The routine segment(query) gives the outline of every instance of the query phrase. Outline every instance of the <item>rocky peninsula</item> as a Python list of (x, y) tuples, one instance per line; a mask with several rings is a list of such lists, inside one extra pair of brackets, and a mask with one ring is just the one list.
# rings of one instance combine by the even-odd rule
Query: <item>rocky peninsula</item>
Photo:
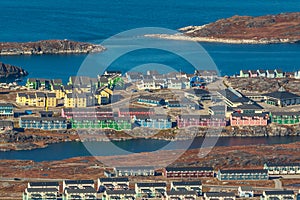
[(283, 13), (275, 15), (269, 15), (256, 17), (248, 16), (235, 16), (228, 18), (219, 20), (215, 22), (200, 26), (189, 26), (179, 29), (180, 34), (170, 35), (162, 34), (146, 35), (146, 36), (166, 39), (183, 40), (188, 40), (202, 42), (214, 42), (238, 44), (260, 44), (283, 43), (295, 43), (300, 41), (300, 12), (296, 12), (294, 13)]
[(5, 63), (0, 62), (0, 78), (18, 78), (23, 77), (28, 75), (28, 72), (23, 69), (19, 67), (8, 64), (3, 64)]
[(0, 45), (0, 55), (4, 56), (9, 55), (31, 55), (52, 54), (80, 54), (100, 52), (104, 51), (106, 49), (102, 46), (89, 43), (72, 41), (68, 40), (41, 40), (43, 41), (31, 42), (1, 42)]

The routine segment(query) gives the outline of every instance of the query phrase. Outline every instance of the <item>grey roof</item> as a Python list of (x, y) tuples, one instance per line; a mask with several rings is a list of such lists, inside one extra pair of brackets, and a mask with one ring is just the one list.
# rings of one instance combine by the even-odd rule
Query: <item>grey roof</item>
[(276, 116), (300, 116), (300, 112), (271, 112), (271, 115)]
[(21, 97), (27, 97), (27, 94), (23, 93), (18, 93), (18, 96)]
[(61, 90), (61, 86), (57, 85), (53, 85), (53, 90)]
[(57, 182), (29, 182), (29, 185), (32, 187), (40, 187), (51, 186), (55, 187), (59, 186), (59, 183)]
[(290, 163), (286, 164), (282, 163), (267, 163), (265, 164), (269, 167), (279, 167), (294, 166), (299, 166), (300, 168), (300, 163)]
[(219, 170), (221, 174), (248, 174), (255, 173), (268, 174), (268, 170), (258, 169), (240, 169), (236, 170)]
[(140, 99), (144, 99), (158, 101), (165, 100), (163, 98), (152, 96), (141, 96), (137, 98)]
[(264, 94), (264, 96), (271, 97), (277, 99), (283, 100), (287, 99), (300, 98), (300, 96), (290, 92), (284, 91), (275, 91), (277, 92), (273, 92)]
[(134, 195), (137, 193), (133, 190), (106, 190), (106, 193), (109, 195), (118, 195), (123, 194)]
[(26, 189), (28, 193), (38, 192), (42, 193), (43, 192), (55, 192), (55, 193), (59, 191), (55, 188), (28, 188)]
[(13, 108), (14, 107), (13, 104), (9, 103), (0, 103), (0, 107), (9, 107)]
[(232, 102), (239, 102), (241, 103), (250, 102), (251, 100), (239, 92), (232, 89), (227, 89), (223, 90), (219, 91), (219, 92), (222, 96), (226, 98)]
[(248, 103), (241, 105), (240, 105), (236, 108), (241, 109), (245, 109), (258, 110), (262, 110), (263, 108), (263, 107), (256, 103), (250, 104), (246, 104)]
[(206, 193), (205, 193), (207, 197), (235, 197), (235, 194), (233, 193), (219, 192), (208, 192)]
[(213, 171), (213, 168), (211, 167), (166, 167), (166, 171)]
[(196, 195), (196, 192), (194, 191), (180, 191), (170, 190), (172, 191), (167, 191), (167, 195)]
[(56, 94), (54, 93), (47, 93), (47, 97), (50, 98), (56, 98)]
[(267, 115), (267, 113), (243, 113), (236, 112), (232, 113), (232, 116), (235, 117), (266, 117)]
[(197, 96), (207, 95), (210, 94), (207, 90), (199, 89), (193, 89), (186, 92), (192, 94), (193, 94)]
[(250, 186), (240, 186), (241, 190), (244, 191), (253, 191), (253, 188)]
[(65, 182), (64, 180), (65, 184), (73, 184), (71, 185), (78, 184), (94, 184), (94, 180), (65, 180)]
[(10, 126), (13, 127), (13, 122), (12, 121), (0, 120), (0, 127), (6, 127)]
[(21, 120), (24, 121), (24, 120), (31, 121), (66, 121), (66, 118), (62, 117), (42, 117), (44, 118), (38, 117), (21, 117)]
[(100, 182), (127, 182), (130, 180), (127, 178), (100, 178), (100, 180), (99, 178)]
[(37, 98), (45, 98), (45, 93), (41, 92), (37, 92), (35, 93)]
[(73, 193), (96, 193), (96, 190), (92, 187), (86, 187), (82, 188), (66, 188), (65, 191), (70, 194)]
[(135, 171), (140, 170), (154, 170), (156, 169), (152, 166), (127, 166), (129, 167), (125, 166), (123, 167), (117, 167), (114, 169), (121, 171), (126, 171), (124, 170), (128, 171), (133, 170), (133, 171), (137, 170)]
[(119, 111), (122, 112), (154, 112), (154, 110), (150, 108), (142, 108), (134, 107), (130, 107), (128, 108), (119, 108)]
[(143, 183), (136, 183), (137, 185), (137, 187), (166, 187), (166, 183), (164, 182), (145, 182)]
[(190, 181), (188, 182), (173, 182), (173, 185), (176, 186), (198, 186), (202, 184), (201, 181)]
[(279, 191), (275, 190), (277, 191), (273, 190), (275, 191), (265, 191), (265, 194), (268, 195), (294, 195), (294, 191), (290, 190), (285, 190)]

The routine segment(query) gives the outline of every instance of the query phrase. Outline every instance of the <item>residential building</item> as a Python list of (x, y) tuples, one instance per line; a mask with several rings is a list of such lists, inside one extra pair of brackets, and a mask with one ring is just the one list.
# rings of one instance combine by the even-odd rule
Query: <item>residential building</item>
[(0, 116), (9, 117), (13, 116), (14, 114), (14, 106), (12, 104), (8, 103), (0, 103)]
[(258, 75), (256, 70), (249, 70), (248, 73), (249, 73), (249, 77), (254, 78), (256, 78)]
[(101, 192), (105, 191), (106, 190), (128, 190), (129, 188), (129, 182), (128, 178), (102, 178), (98, 179), (98, 191)]
[(184, 181), (186, 182), (180, 181), (182, 182), (171, 182), (171, 187), (170, 185), (171, 191), (192, 191), (196, 193), (198, 197), (199, 196), (202, 195), (202, 185), (201, 181)]
[(263, 110), (264, 108), (258, 104), (254, 102), (250, 102), (250, 103), (243, 104), (238, 106), (235, 108), (233, 109), (237, 112), (245, 114), (252, 114), (259, 113), (263, 113)]
[(58, 198), (58, 190), (55, 188), (26, 188), (24, 193), (23, 194), (23, 200), (35, 200), (39, 199), (43, 200), (45, 199), (50, 200), (57, 200)]
[(275, 190), (273, 191), (264, 191), (260, 199), (263, 200), (275, 200), (273, 199), (280, 200), (294, 200), (295, 198), (295, 194), (293, 190), (283, 190), (281, 191)]
[(59, 190), (59, 182), (28, 182), (28, 186), (26, 187), (31, 188), (52, 188), (57, 189), (58, 192)]
[(132, 127), (131, 120), (129, 117), (103, 117), (91, 118), (93, 117), (88, 118), (82, 117), (84, 118), (74, 118), (69, 121), (71, 121), (71, 125), (73, 129), (113, 129), (118, 131), (121, 130), (131, 130)]
[(132, 71), (125, 73), (125, 77), (127, 78), (129, 82), (135, 82), (139, 81), (143, 79), (143, 74), (140, 72), (130, 72)]
[(45, 107), (46, 105), (46, 97), (45, 93), (41, 92), (37, 92), (35, 93), (36, 101), (35, 99), (36, 105), (34, 106), (39, 107)]
[(127, 108), (119, 108), (118, 115), (120, 117), (130, 116), (147, 115), (154, 115), (155, 113), (154, 109), (150, 108), (144, 108), (134, 107), (131, 107)]
[(14, 125), (13, 121), (1, 120), (0, 121), (0, 132), (5, 131), (13, 130), (14, 126)]
[(271, 112), (270, 115), (271, 123), (274, 123), (282, 125), (292, 125), (299, 124), (300, 122), (300, 112)]
[(239, 77), (243, 78), (247, 78), (250, 77), (250, 74), (248, 70), (240, 70), (240, 72)]
[(211, 100), (211, 95), (209, 91), (202, 89), (192, 89), (188, 91), (184, 94), (186, 98), (188, 98), (196, 101), (200, 101)]
[(167, 178), (191, 178), (208, 177), (212, 177), (214, 176), (214, 172), (212, 167), (166, 167), (163, 172), (163, 175)]
[(217, 70), (196, 70), (195, 74), (199, 76), (204, 79), (206, 83), (210, 83), (216, 80), (218, 76), (218, 74)]
[(56, 96), (56, 94), (54, 93), (47, 93), (46, 96), (46, 105), (44, 106), (49, 107), (56, 107), (58, 102)]
[(208, 192), (204, 193), (204, 200), (234, 200), (236, 199), (236, 195), (235, 194), (230, 192), (231, 193), (223, 192)]
[(277, 78), (284, 78), (284, 74), (282, 70), (278, 69), (275, 69), (274, 71), (276, 79)]
[(66, 118), (58, 117), (47, 118), (33, 117), (21, 117), (19, 124), (20, 128), (29, 129), (34, 129), (53, 130), (60, 130), (67, 129), (67, 122)]
[(296, 79), (300, 79), (300, 70), (296, 71), (294, 74), (294, 78)]
[(134, 117), (134, 119), (135, 123), (133, 124), (137, 127), (144, 127), (156, 129), (167, 129), (172, 128), (172, 122), (170, 116), (164, 115), (138, 115)]
[(55, 85), (53, 86), (51, 91), (54, 93), (55, 93), (57, 99), (61, 99), (65, 97), (65, 92), (64, 92), (62, 87), (63, 86)]
[(208, 112), (210, 115), (221, 116), (225, 116), (226, 114), (227, 107), (224, 105), (218, 105), (214, 106), (210, 106), (208, 110)]
[(54, 86), (59, 86), (60, 88), (63, 84), (62, 79), (52, 79), (51, 82), (51, 88), (53, 89)]
[(106, 190), (103, 195), (102, 200), (134, 200), (136, 196), (136, 194), (135, 190)]
[(258, 77), (266, 77), (267, 76), (266, 71), (267, 70), (258, 69), (260, 70), (257, 70)]
[(100, 105), (105, 105), (110, 103), (111, 102), (112, 94), (113, 96), (113, 91), (106, 86), (104, 86), (100, 87), (95, 93), (95, 96), (97, 100), (97, 104)]
[(94, 188), (94, 181), (92, 180), (64, 180), (63, 183), (63, 191), (67, 188), (83, 188), (90, 187)]
[(167, 88), (170, 89), (180, 90), (184, 88), (183, 85), (182, 81), (177, 79), (171, 79), (167, 81)]
[(137, 98), (137, 101), (138, 103), (152, 106), (160, 106), (165, 104), (165, 100), (162, 98), (157, 97), (153, 96), (141, 96)]
[(225, 116), (208, 115), (181, 115), (176, 117), (177, 127), (179, 128), (183, 128), (192, 126), (209, 127), (225, 127), (227, 123), (225, 119)]
[(19, 105), (20, 105), (24, 106), (28, 104), (27, 99), (27, 94), (23, 93), (17, 93), (16, 99), (16, 103)]
[(137, 85), (138, 90), (157, 90), (162, 88), (160, 84), (156, 84), (156, 81), (153, 79), (144, 79), (140, 81), (139, 82)]
[(75, 119), (87, 119), (91, 118), (91, 119), (95, 118), (106, 117), (114, 117), (114, 114), (112, 109), (110, 108), (106, 108), (98, 107), (96, 108), (63, 108), (61, 112), (61, 116), (64, 117), (66, 117), (68, 119), (74, 118)]
[(197, 196), (197, 193), (194, 191), (189, 191), (181, 190), (177, 191), (171, 190), (172, 191), (167, 191), (166, 194), (166, 200), (188, 200), (186, 199), (191, 200), (196, 200)]
[(231, 114), (230, 119), (230, 125), (233, 126), (266, 126), (268, 123), (269, 115), (266, 113), (243, 113), (235, 112)]
[(53, 117), (53, 111), (39, 111), (40, 117), (42, 118), (47, 117), (50, 118), (48, 117)]
[(34, 93), (30, 93), (32, 94), (28, 94), (27, 97), (27, 105), (30, 106), (36, 106), (37, 105), (36, 100), (37, 102), (36, 94)]
[(252, 187), (250, 186), (239, 186), (238, 191), (238, 196), (242, 198), (248, 197), (246, 198), (254, 197), (254, 191)]
[(77, 187), (65, 188), (64, 193), (62, 197), (62, 200), (72, 200), (76, 199), (81, 200), (97, 200), (97, 194), (96, 190), (92, 187), (90, 186), (86, 186), (88, 187), (79, 188)]
[(125, 176), (154, 176), (155, 174), (155, 168), (150, 166), (139, 166), (137, 167), (115, 167), (114, 171), (116, 175), (116, 176), (120, 177)]
[(300, 174), (300, 163), (291, 163), (287, 164), (279, 163), (265, 163), (264, 165), (264, 169), (267, 170), (268, 170), (269, 175), (278, 175), (295, 174)]
[(282, 107), (293, 105), (297, 105), (300, 104), (300, 96), (296, 94), (289, 92), (281, 90), (282, 91), (278, 91), (269, 93), (263, 95), (265, 98), (265, 102), (268, 104), (277, 106)]
[(37, 89), (39, 89), (41, 85), (39, 80), (35, 78), (28, 78), (26, 83), (26, 87), (29, 89), (39, 90)]
[(269, 78), (275, 78), (276, 76), (275, 71), (273, 70), (266, 70), (266, 77)]
[(220, 181), (229, 180), (267, 180), (269, 179), (268, 172), (267, 170), (259, 169), (241, 169), (239, 170), (219, 170), (217, 176), (217, 177)]
[(165, 182), (146, 182), (142, 183), (136, 183), (135, 186), (135, 190), (137, 197), (146, 198), (162, 198), (165, 194), (167, 187)]

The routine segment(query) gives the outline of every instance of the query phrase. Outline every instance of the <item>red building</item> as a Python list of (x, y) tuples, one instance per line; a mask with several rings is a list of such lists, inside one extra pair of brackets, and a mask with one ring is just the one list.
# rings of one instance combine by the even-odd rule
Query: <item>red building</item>
[(215, 116), (211, 115), (181, 115), (183, 116), (178, 116), (177, 119), (176, 118), (178, 128), (182, 128), (191, 126), (212, 127), (222, 127), (226, 126), (226, 120), (222, 117)]
[(155, 114), (154, 109), (146, 108), (140, 108), (130, 107), (128, 108), (120, 108), (119, 110), (119, 114), (118, 112), (119, 117), (130, 116), (147, 115), (153, 115)]
[(212, 167), (166, 167), (163, 172), (163, 175), (167, 178), (191, 178), (208, 177), (212, 177), (214, 176), (214, 172)]
[(269, 117), (267, 113), (242, 113), (234, 112), (230, 117), (230, 125), (233, 126), (266, 126), (268, 123), (268, 119)]
[(62, 117), (66, 117), (67, 119), (76, 118), (74, 119), (92, 118), (109, 117), (113, 118), (114, 116), (113, 110), (110, 108), (65, 108), (63, 109), (62, 110), (62, 114), (61, 112)]

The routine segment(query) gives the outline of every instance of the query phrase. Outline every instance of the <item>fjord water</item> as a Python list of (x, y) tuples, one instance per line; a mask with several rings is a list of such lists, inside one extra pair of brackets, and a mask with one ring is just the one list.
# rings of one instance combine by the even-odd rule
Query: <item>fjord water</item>
[[(300, 2), (292, 0), (282, 1), (267, 0), (263, 1), (258, 0), (244, 1), (234, 0), (229, 2), (224, 0), (217, 0), (205, 1), (201, 0), (189, 1), (168, 0), (164, 1), (158, 0), (149, 1), (143, 0), (129, 0), (125, 1), (115, 0), (90, 0), (86, 1), (74, 0), (50, 0), (40, 1), (36, 0), (28, 1), (14, 0), (8, 1), (0, 1), (1, 14), (0, 29), (0, 41), (33, 41), (47, 39), (67, 39), (80, 41), (100, 43), (111, 36), (126, 30), (143, 27), (161, 27), (175, 30), (188, 25), (201, 25), (209, 23), (221, 18), (230, 17), (234, 15), (248, 15), (255, 16), (299, 11)], [(293, 71), (300, 68), (300, 44), (249, 45), (238, 45), (210, 43), (202, 43), (204, 47), (215, 62), (222, 75), (232, 75), (241, 69), (274, 68), (280, 68), (286, 71)], [(61, 78), (66, 82), (68, 76), (75, 75), (78, 69), (85, 58), (85, 55), (45, 55), (43, 56), (28, 56), (0, 57), (0, 61), (20, 66), (26, 69), (30, 73), (29, 77)], [(173, 68), (187, 71), (192, 70), (182, 62), (165, 62), (166, 54), (149, 51), (148, 56), (138, 56), (134, 53), (121, 61), (113, 64), (110, 68), (125, 71), (133, 67), (133, 60), (139, 63), (148, 63), (152, 60), (159, 60), (162, 64), (166, 64)], [(119, 47), (108, 47), (108, 51)]]

